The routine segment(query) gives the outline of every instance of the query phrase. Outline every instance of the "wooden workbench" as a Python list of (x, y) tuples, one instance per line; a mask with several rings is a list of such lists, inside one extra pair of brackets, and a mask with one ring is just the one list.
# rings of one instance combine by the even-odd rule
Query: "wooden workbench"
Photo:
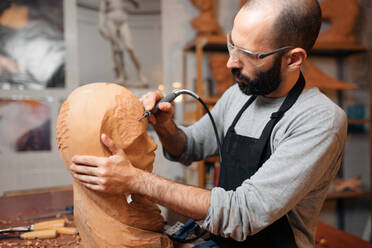
[[(0, 229), (19, 226), (31, 225), (31, 224), (43, 221), (56, 219), (56, 217), (45, 218), (32, 221), (24, 221), (24, 218), (44, 214), (61, 211), (64, 207), (73, 205), (73, 196), (71, 187), (51, 189), (28, 192), (8, 193), (7, 195), (0, 197)], [(62, 247), (67, 248), (78, 247), (81, 238), (77, 235), (58, 235), (58, 237), (53, 239), (37, 240), (28, 240), (12, 239), (0, 240), (0, 248), (11, 247)], [(73, 221), (73, 215), (62, 215), (57, 217), (66, 219), (66, 226), (74, 226)], [(9, 235), (18, 234), (20, 233), (12, 233)]]
[[(51, 220), (55, 218), (42, 219), (33, 221), (24, 221), (24, 218), (58, 211), (57, 208), (61, 209), (67, 206), (73, 205), (73, 195), (71, 186), (66, 188), (49, 189), (42, 191), (37, 191), (17, 193), (9, 193), (0, 198), (0, 229), (11, 227), (29, 225), (40, 221)], [(323, 223), (319, 222), (315, 248), (346, 248), (355, 247), (372, 248), (372, 244), (362, 240), (357, 237), (342, 231)], [(0, 248), (11, 247), (62, 247), (67, 248), (78, 247), (80, 240), (79, 235), (60, 235), (56, 238), (47, 240), (20, 240), (16, 239), (0, 240)], [(59, 218), (65, 218), (69, 226), (73, 226), (73, 215), (59, 216)], [(175, 247), (193, 247), (190, 244), (182, 245), (175, 245)]]

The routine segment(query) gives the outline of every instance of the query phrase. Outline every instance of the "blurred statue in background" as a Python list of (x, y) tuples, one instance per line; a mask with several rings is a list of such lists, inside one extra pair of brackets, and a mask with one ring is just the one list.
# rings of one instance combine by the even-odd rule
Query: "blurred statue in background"
[(209, 63), (209, 67), (213, 78), (216, 84), (215, 96), (216, 96), (220, 97), (224, 92), (226, 90), (232, 85), (233, 81), (232, 74), (230, 70), (226, 67), (227, 62), (229, 58), (226, 54), (214, 54), (214, 55), (210, 57)]
[(222, 34), (221, 28), (217, 21), (216, 20), (214, 14), (214, 7), (213, 0), (190, 0), (192, 4), (200, 10), (200, 14), (197, 18), (192, 19), (190, 23), (197, 32), (197, 36), (218, 36)]
[[(127, 86), (136, 87), (147, 87), (147, 80), (141, 71), (141, 65), (134, 51), (130, 29), (129, 30), (128, 15), (129, 3), (138, 8), (139, 4), (137, 0), (100, 0), (99, 17), (99, 31), (102, 36), (109, 41), (110, 41), (113, 55), (116, 77), (116, 81)], [(128, 83), (128, 77), (124, 61), (124, 53), (125, 49), (129, 54), (129, 56), (136, 70), (139, 82), (133, 85)]]
[(240, 3), (240, 8), (245, 4), (248, 0), (241, 0)]
[(361, 186), (362, 188), (363, 182), (361, 176), (355, 176), (357, 177), (349, 178), (343, 178), (335, 179), (332, 185), (331, 186), (330, 192), (338, 193), (339, 192), (362, 192)]
[(342, 43), (355, 44), (356, 41), (353, 33), (357, 16), (358, 16), (359, 9), (358, 0), (325, 0), (321, 2), (322, 15), (322, 19), (330, 22), (330, 27), (319, 35), (317, 42), (330, 43)]
[(321, 89), (342, 90), (349, 90), (357, 88), (357, 85), (353, 83), (346, 82), (338, 80), (330, 76), (325, 73), (320, 69), (313, 64), (309, 60), (305, 60), (302, 67), (302, 71), (304, 74), (304, 76), (309, 87), (317, 87)]
[(26, 89), (39, 90), (51, 87), (65, 87), (65, 49), (63, 19), (63, 5), (62, 1), (39, 0), (0, 0), (0, 88), (5, 89)]

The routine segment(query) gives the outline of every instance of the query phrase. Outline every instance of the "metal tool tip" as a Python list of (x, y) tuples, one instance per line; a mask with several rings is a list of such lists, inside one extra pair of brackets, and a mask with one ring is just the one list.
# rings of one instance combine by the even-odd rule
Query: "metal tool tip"
[(150, 112), (148, 111), (147, 111), (137, 120), (140, 121), (145, 118), (149, 116), (150, 116)]

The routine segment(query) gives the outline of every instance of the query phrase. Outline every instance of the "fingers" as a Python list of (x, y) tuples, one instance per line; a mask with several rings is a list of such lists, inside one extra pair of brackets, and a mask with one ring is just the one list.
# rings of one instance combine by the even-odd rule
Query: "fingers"
[(95, 176), (88, 175), (76, 173), (72, 173), (72, 175), (79, 183), (83, 185), (87, 188), (96, 191), (105, 192), (106, 188), (105, 184), (106, 182), (104, 178), (102, 178)]
[(86, 183), (98, 185), (100, 184), (100, 179), (98, 177), (94, 176), (87, 175), (75, 173), (72, 174), (74, 178), (78, 180), (82, 183)]
[(82, 165), (76, 164), (71, 164), (69, 169), (75, 173), (89, 175), (95, 176), (99, 176), (100, 174), (100, 172), (99, 167), (95, 167)]
[(164, 95), (159, 91), (155, 91), (157, 92), (150, 92), (144, 95), (140, 98), (140, 100), (142, 103), (146, 111), (150, 111), (154, 108), (157, 101), (164, 97)]
[(154, 115), (152, 115), (148, 117), (149, 124), (150, 122), (152, 125), (156, 125), (156, 119)]
[(95, 167), (99, 166), (104, 165), (106, 160), (105, 159), (104, 157), (99, 157), (86, 155), (82, 155), (80, 156), (73, 156), (72, 161), (73, 163), (78, 164), (83, 164), (88, 166)]
[(158, 106), (160, 110), (164, 112), (171, 113), (173, 111), (173, 107), (171, 103), (167, 102), (160, 102)]
[(95, 191), (104, 192), (104, 188), (100, 185), (87, 183), (81, 182), (81, 184), (85, 186), (87, 188)]
[(106, 135), (104, 134), (101, 135), (101, 140), (106, 147), (110, 150), (112, 154), (116, 155), (122, 152), (122, 150), (116, 146), (116, 145), (113, 140)]

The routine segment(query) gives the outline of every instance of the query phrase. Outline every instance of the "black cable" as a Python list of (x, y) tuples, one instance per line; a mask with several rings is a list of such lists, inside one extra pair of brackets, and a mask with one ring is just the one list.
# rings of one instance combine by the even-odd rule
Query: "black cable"
[(208, 231), (204, 230), (202, 232), (194, 237), (187, 239), (179, 239), (175, 237), (168, 235), (168, 237), (174, 241), (176, 241), (180, 243), (190, 243), (195, 241), (205, 235)]
[[(214, 130), (218, 147), (218, 151), (220, 159), (220, 163), (222, 163), (222, 148), (217, 129), (214, 119), (205, 103), (197, 94), (192, 91), (184, 89), (179, 89), (181, 90), (177, 90), (163, 98), (163, 99), (158, 102), (165, 101), (169, 102), (172, 101), (178, 96), (182, 94), (186, 94), (191, 96), (196, 99), (202, 104), (210, 119)], [(207, 233), (207, 232), (208, 231), (204, 230), (203, 231), (199, 233), (199, 234), (192, 238), (186, 239), (179, 239), (175, 237), (168, 235), (171, 239), (177, 241), (181, 243), (189, 243), (194, 241), (198, 239)], [(158, 111), (158, 103), (157, 103), (154, 109), (154, 113)]]
[(220, 164), (222, 164), (222, 148), (217, 129), (214, 119), (209, 110), (207, 106), (200, 96), (199, 96), (195, 93), (189, 90), (181, 89), (174, 92), (177, 96), (181, 94), (186, 94), (191, 96), (198, 100), (203, 106), (209, 117), (212, 123), (212, 124), (216, 138), (217, 143), (218, 147), (218, 151), (220, 159)]

